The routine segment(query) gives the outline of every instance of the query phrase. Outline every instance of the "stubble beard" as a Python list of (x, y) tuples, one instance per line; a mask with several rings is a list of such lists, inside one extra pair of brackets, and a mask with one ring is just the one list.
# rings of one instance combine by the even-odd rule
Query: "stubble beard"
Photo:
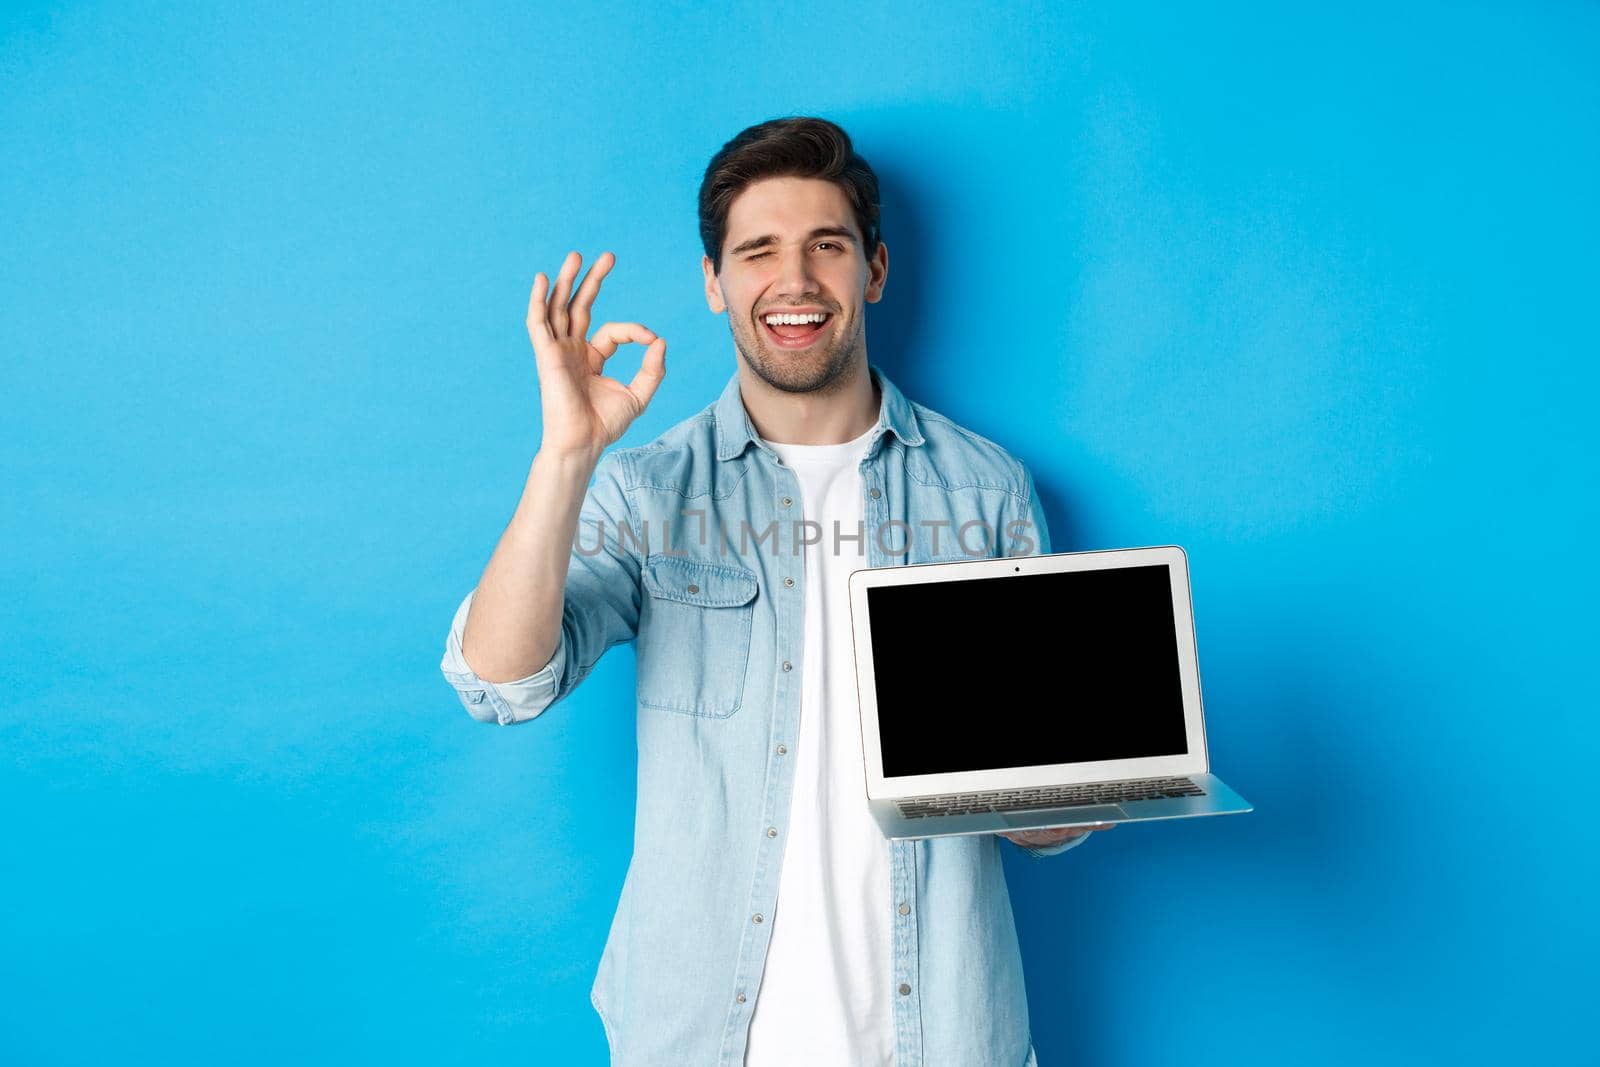
[(846, 375), (856, 359), (861, 339), (859, 330), (854, 338), (836, 337), (822, 350), (791, 351), (773, 348), (759, 332), (761, 328), (757, 323), (754, 334), (735, 328), (733, 334), (736, 346), (754, 373), (763, 381), (774, 388), (788, 393), (822, 393), (842, 386)]

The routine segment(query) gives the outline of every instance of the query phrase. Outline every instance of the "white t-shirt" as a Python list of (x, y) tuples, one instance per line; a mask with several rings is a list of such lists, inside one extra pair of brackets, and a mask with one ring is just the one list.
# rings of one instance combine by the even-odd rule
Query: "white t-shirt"
[[(820, 1064), (849, 1064), (853, 1067), (894, 1067), (889, 844), (867, 809), (848, 602), (847, 574), (867, 565), (860, 470), (872, 430), (850, 442), (825, 446), (766, 442), (792, 468), (801, 486), (804, 518), (820, 526), (820, 541), (803, 549), (805, 588), (801, 715), (795, 746), (794, 786), (768, 954), (748, 1034), (745, 1067), (815, 1067)], [(837, 533), (863, 537), (836, 543)]]

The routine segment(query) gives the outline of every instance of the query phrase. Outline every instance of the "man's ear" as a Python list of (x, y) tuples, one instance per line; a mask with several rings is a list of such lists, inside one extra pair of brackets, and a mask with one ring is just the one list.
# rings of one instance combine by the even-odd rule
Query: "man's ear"
[(722, 314), (726, 309), (726, 305), (722, 295), (721, 288), (709, 256), (702, 255), (702, 267), (705, 280), (705, 293), (708, 305), (713, 314)]
[(876, 302), (881, 299), (886, 279), (888, 267), (888, 255), (886, 246), (881, 240), (869, 264), (869, 281), (863, 296), (867, 302)]

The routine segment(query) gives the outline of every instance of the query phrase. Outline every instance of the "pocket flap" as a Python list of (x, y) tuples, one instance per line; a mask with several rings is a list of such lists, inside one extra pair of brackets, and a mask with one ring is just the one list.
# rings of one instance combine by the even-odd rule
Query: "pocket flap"
[(671, 556), (656, 556), (645, 561), (642, 571), (645, 586), (653, 596), (706, 607), (732, 607), (748, 603), (757, 593), (758, 581), (754, 572), (732, 565), (707, 563)]

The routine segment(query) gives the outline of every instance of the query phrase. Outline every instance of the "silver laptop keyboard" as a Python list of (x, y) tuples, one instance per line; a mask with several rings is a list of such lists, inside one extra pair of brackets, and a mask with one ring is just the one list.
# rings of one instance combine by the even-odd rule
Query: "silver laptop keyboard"
[(1191, 796), (1203, 796), (1205, 791), (1185, 777), (1159, 778), (1068, 786), (919, 797), (895, 802), (905, 818), (1058, 808)]

